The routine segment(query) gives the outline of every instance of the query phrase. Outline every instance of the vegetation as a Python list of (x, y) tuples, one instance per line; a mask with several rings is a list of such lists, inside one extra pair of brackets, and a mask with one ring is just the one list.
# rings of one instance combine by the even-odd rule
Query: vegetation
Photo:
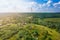
[[(47, 13), (39, 14), (34, 13), (36, 14), (33, 13), (32, 15), (32, 13), (28, 14), (22, 14), (24, 13), (20, 14), (15, 14), (17, 13), (13, 14), (14, 13), (10, 14), (5, 14), (5, 16), (2, 15), (0, 18), (0, 40), (60, 40), (60, 20), (59, 16), (60, 14), (54, 14), (56, 15), (52, 14), (47, 14), (49, 13), (45, 14)], [(43, 15), (43, 16), (42, 17), (42, 15)], [(49, 16), (46, 16), (47, 15)]]

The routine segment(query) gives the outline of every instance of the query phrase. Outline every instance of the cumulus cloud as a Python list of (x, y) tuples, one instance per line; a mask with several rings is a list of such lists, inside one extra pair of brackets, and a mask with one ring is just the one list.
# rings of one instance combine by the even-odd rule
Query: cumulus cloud
[(48, 11), (49, 10), (48, 7), (51, 6), (52, 1), (50, 0), (48, 0), (47, 3), (45, 3), (41, 4), (33, 1), (34, 2), (30, 2), (30, 7), (31, 5), (30, 9), (32, 6), (32, 11), (36, 12), (39, 11), (40, 12), (44, 10), (44, 11), (47, 10)]
[(50, 0), (48, 0), (47, 3), (40, 4), (39, 2), (39, 4), (35, 2), (32, 3), (34, 4), (36, 8), (35, 9), (40, 11), (43, 10), (48, 10), (48, 7), (51, 6), (52, 1)]
[(60, 8), (60, 1), (58, 2), (53, 4), (54, 7), (56, 7)]
[[(53, 11), (58, 12), (60, 11), (58, 10), (57, 9), (53, 7), (54, 8), (50, 7), (52, 4), (53, 6), (52, 0), (48, 0), (46, 3), (40, 4), (39, 2), (39, 4), (35, 2), (32, 4), (34, 4), (36, 8), (34, 8), (33, 12), (35, 10), (39, 12), (55, 12)], [(60, 2), (56, 3), (54, 5), (55, 6), (60, 8)]]
[(50, 0), (48, 0), (47, 3), (45, 3), (41, 6), (46, 7), (44, 6), (49, 7), (51, 5), (52, 1)]
[(50, 0), (46, 3), (48, 6), (49, 7), (51, 5), (52, 1)]
[[(47, 2), (42, 4), (38, 3), (35, 1), (28, 1), (28, 2), (25, 0), (0, 0), (0, 12), (31, 12), (32, 9), (32, 12), (36, 12), (40, 11), (38, 12), (42, 11), (40, 12), (44, 11), (48, 11), (49, 9), (48, 7), (51, 6), (52, 0), (46, 0)], [(56, 3), (53, 5), (57, 7), (59, 4), (60, 6), (60, 2)], [(51, 10), (52, 9), (50, 9), (50, 10)]]

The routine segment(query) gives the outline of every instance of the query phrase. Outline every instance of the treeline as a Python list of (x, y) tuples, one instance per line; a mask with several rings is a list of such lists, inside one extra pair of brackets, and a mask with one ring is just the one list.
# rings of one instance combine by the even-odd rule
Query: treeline
[(40, 25), (43, 25), (52, 29), (54, 29), (59, 32), (60, 32), (60, 22), (57, 22), (45, 21), (43, 19), (37, 18), (32, 18), (34, 19), (30, 22), (32, 23)]

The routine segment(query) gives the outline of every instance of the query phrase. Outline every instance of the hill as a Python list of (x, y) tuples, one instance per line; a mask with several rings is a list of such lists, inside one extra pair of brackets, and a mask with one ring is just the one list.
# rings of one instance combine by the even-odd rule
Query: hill
[(60, 40), (60, 34), (54, 30), (51, 29), (43, 26), (41, 25), (32, 24), (28, 24), (23, 26), (22, 27), (17, 25), (18, 24), (10, 24), (8, 28), (8, 25), (7, 25), (2, 28), (0, 28), (0, 40)]
[(8, 13), (3, 16), (1, 14), (0, 19), (0, 40), (60, 40), (60, 19), (59, 21), (60, 17), (59, 15), (60, 15), (60, 14), (53, 14), (43, 13), (39, 14), (41, 13), (20, 13), (22, 14), (17, 13), (13, 14), (15, 13), (9, 14)]

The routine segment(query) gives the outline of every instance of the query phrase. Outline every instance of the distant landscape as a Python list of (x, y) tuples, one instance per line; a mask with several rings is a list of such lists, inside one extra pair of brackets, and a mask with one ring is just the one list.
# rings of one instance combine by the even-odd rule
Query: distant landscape
[(0, 40), (60, 40), (60, 13), (0, 13)]

